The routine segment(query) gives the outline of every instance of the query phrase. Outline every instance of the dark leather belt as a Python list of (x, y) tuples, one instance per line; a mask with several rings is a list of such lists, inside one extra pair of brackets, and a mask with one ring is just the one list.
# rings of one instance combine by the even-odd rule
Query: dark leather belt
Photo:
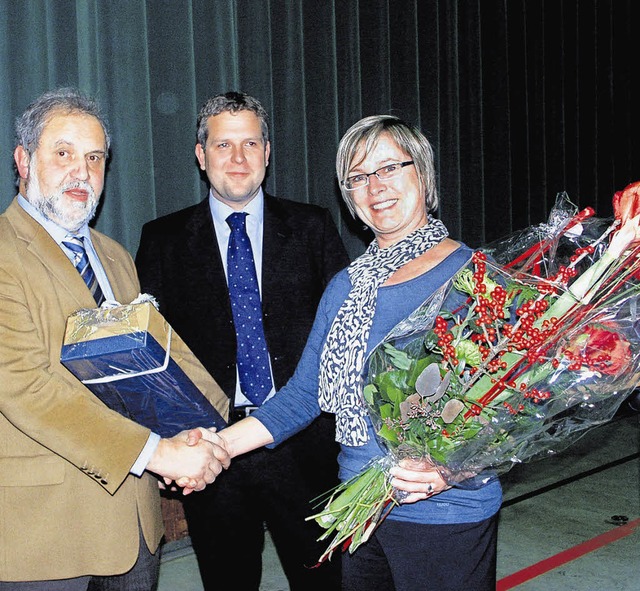
[(260, 407), (253, 405), (244, 405), (246, 406), (237, 407), (233, 409), (230, 413), (229, 418), (229, 424), (232, 424), (241, 420), (251, 415), (255, 411)]

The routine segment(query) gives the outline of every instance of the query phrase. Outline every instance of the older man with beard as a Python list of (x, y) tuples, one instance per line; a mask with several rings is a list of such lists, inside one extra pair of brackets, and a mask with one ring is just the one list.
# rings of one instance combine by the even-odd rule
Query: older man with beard
[(20, 182), (20, 193), (0, 217), (0, 383), (0, 590), (99, 590), (146, 591), (155, 588), (158, 570), (158, 550), (162, 529), (157, 479), (151, 472), (169, 481), (187, 476), (189, 489), (201, 490), (229, 464), (225, 451), (203, 440), (189, 447), (186, 432), (165, 440), (107, 408), (60, 364), (59, 357), (67, 317), (79, 308), (92, 308), (104, 297), (128, 303), (139, 294), (139, 284), (132, 259), (122, 246), (88, 227), (103, 188), (110, 137), (96, 103), (72, 89), (63, 89), (40, 96), (17, 121), (17, 145), (14, 155)]

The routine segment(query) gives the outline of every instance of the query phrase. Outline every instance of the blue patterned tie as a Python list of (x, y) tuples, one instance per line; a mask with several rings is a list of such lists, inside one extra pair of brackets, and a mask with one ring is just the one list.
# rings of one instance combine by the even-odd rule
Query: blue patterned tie
[(230, 215), (226, 220), (231, 229), (227, 255), (227, 268), (229, 292), (237, 339), (237, 362), (241, 389), (243, 393), (253, 404), (260, 405), (271, 391), (272, 387), (268, 353), (262, 320), (262, 309), (255, 265), (250, 241), (246, 231), (246, 213), (237, 212)]
[(89, 262), (89, 259), (85, 249), (82, 236), (71, 235), (67, 241), (63, 241), (62, 244), (74, 253), (75, 260), (74, 263), (77, 270), (80, 274), (93, 296), (99, 307), (105, 299), (96, 276)]

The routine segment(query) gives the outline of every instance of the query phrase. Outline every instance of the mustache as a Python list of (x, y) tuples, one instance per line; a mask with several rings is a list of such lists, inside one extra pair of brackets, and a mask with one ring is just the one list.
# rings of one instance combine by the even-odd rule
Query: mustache
[(90, 200), (95, 200), (96, 196), (93, 187), (86, 181), (77, 180), (66, 183), (60, 187), (59, 191), (61, 194), (67, 191), (76, 189), (80, 189), (88, 192)]

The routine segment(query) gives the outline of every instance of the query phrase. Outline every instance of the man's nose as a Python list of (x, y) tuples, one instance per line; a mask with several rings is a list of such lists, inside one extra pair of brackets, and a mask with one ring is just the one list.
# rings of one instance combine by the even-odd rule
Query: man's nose
[(71, 171), (71, 174), (74, 179), (81, 180), (87, 180), (89, 177), (89, 167), (87, 162), (84, 158), (80, 158), (73, 163), (73, 167)]
[(244, 161), (246, 159), (244, 153), (244, 149), (242, 146), (238, 146), (233, 148), (233, 153), (232, 157), (235, 162), (240, 163)]

